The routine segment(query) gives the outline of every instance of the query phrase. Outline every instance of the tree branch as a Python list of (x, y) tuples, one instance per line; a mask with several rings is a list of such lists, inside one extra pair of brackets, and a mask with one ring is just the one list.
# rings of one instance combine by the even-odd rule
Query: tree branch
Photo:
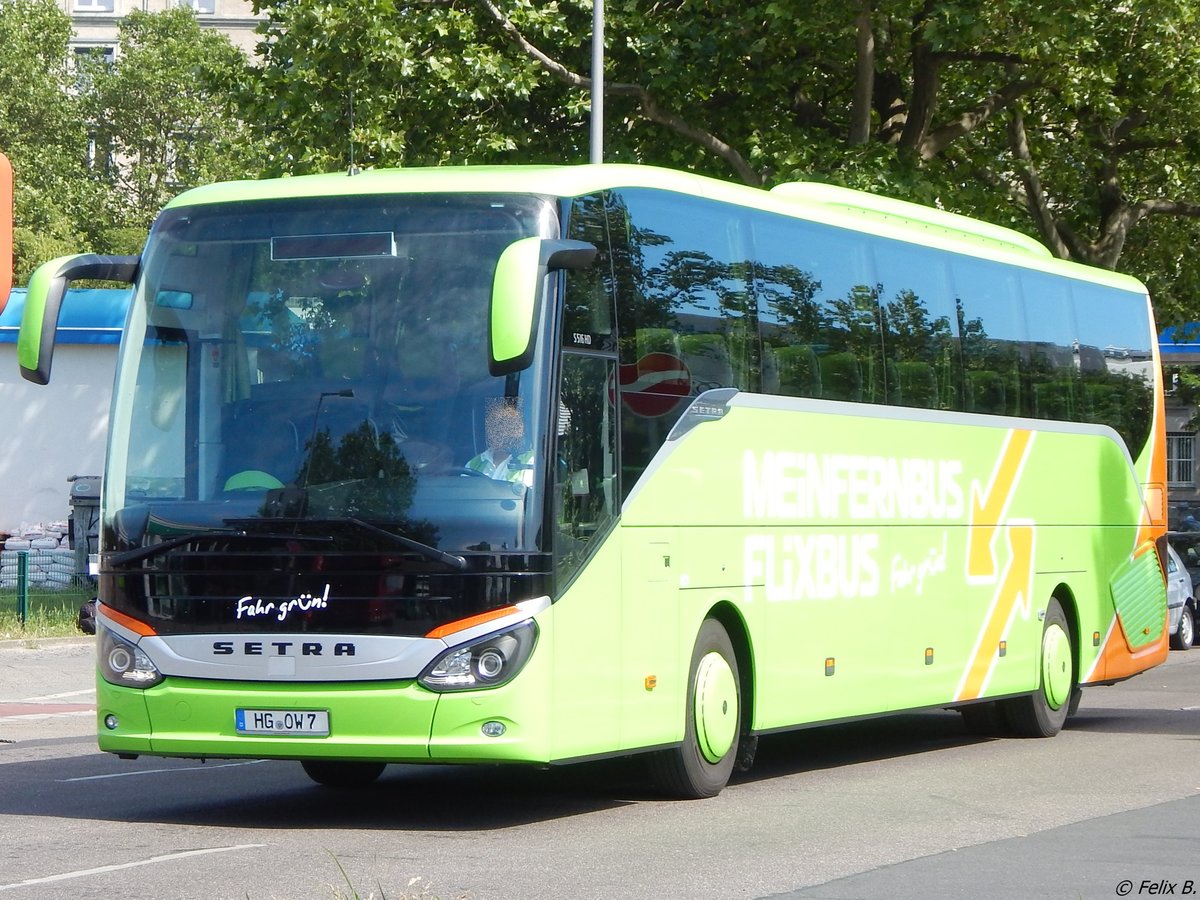
[(939, 87), (939, 69), (938, 62), (922, 33), (933, 8), (932, 0), (926, 0), (921, 9), (914, 15), (911, 34), (912, 85), (906, 119), (897, 144), (901, 151), (918, 151), (925, 139), (934, 115)]
[(1017, 99), (1037, 86), (1037, 82), (1024, 79), (1018, 79), (1008, 84), (977, 105), (974, 109), (964, 112), (954, 119), (928, 133), (917, 147), (921, 159), (930, 160), (956, 140), (987, 122), (998, 112), (1010, 106)]
[(1061, 258), (1070, 258), (1084, 248), (1071, 244), (1078, 239), (1069, 229), (1063, 230), (1049, 206), (1030, 152), (1022, 114), (1019, 108), (1014, 110), (1008, 124), (1008, 132), (1010, 148), (1017, 163), (1018, 176), (1024, 188), (1022, 198), (1025, 207), (1033, 219), (1043, 240), (1055, 255)]
[(856, 49), (855, 84), (848, 138), (849, 145), (864, 145), (870, 138), (870, 121), (875, 73), (875, 48), (872, 15), (872, 0), (862, 0), (856, 23), (857, 34)]
[[(629, 96), (638, 99), (642, 114), (646, 119), (669, 129), (693, 142), (727, 162), (745, 183), (755, 186), (762, 186), (764, 179), (737, 150), (711, 133), (691, 125), (680, 116), (664, 108), (654, 95), (642, 85), (605, 81), (604, 95)], [(579, 90), (590, 90), (592, 79), (572, 71), (533, 45), (491, 0), (478, 0), (479, 4), (496, 25), (503, 36), (523, 53), (535, 61), (560, 82)]]

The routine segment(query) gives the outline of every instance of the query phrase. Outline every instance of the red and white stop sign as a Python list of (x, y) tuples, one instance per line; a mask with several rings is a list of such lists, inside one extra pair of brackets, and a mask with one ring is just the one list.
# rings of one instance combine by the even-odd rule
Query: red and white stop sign
[(667, 414), (676, 406), (680, 399), (689, 396), (691, 388), (690, 372), (681, 359), (668, 353), (654, 352), (641, 357), (636, 363), (619, 366), (620, 391), (622, 399), (628, 409), (637, 415), (645, 417), (655, 417)]

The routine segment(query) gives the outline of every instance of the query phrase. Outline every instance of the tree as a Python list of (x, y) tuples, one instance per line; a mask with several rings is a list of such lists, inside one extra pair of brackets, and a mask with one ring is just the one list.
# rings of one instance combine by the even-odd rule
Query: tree
[(130, 12), (121, 22), (116, 61), (90, 60), (85, 68), (83, 108), (92, 125), (98, 158), (103, 161), (96, 175), (109, 187), (108, 231), (102, 243), (128, 243), (130, 231), (143, 235), (158, 211), (175, 193), (202, 183), (251, 175), (259, 168), (244, 129), (227, 102), (226, 90), (246, 60), (223, 34), (201, 28), (193, 10), (179, 6), (160, 13)]
[(14, 284), (23, 284), (36, 262), (77, 249), (82, 238), (78, 224), (94, 214), (98, 198), (83, 169), (87, 139), (69, 66), (70, 19), (50, 0), (10, 0), (0, 4), (0, 111), (0, 148), (11, 160), (14, 172)]
[[(798, 178), (832, 181), (970, 213), (1038, 235), (1056, 255), (1145, 275), (1184, 268), (1168, 289), (1175, 307), (1197, 292), (1200, 274), (1181, 240), (1149, 239), (1164, 232), (1192, 232), (1178, 220), (1200, 214), (1200, 77), (1200, 28), (1193, 0), (1136, 0), (1115, 6), (1103, 0), (995, 0), (987, 5), (967, 0), (783, 0), (751, 4), (735, 0), (611, 0), (607, 5), (607, 158), (688, 168), (763, 186)], [(585, 160), (590, 8), (584, 0), (369, 0), (257, 0), (267, 17), (259, 64), (251, 68), (243, 94), (261, 126), (278, 172), (346, 167), (352, 146), (360, 164)]]

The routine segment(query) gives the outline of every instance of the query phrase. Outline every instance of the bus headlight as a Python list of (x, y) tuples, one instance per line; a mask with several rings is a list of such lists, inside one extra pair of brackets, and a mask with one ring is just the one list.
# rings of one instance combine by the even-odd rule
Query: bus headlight
[(101, 626), (99, 646), (99, 668), (103, 678), (111, 684), (145, 689), (158, 684), (163, 680), (163, 676), (142, 649)]
[(471, 643), (449, 649), (433, 661), (419, 677), (421, 685), (436, 691), (468, 690), (494, 687), (509, 682), (526, 663), (536, 643), (537, 626), (531, 618), (520, 624)]

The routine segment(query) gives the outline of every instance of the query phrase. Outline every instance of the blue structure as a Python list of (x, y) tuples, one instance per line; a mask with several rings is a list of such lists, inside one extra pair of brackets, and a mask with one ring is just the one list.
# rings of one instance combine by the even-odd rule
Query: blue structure
[(1168, 327), (1161, 332), (1159, 338), (1159, 348), (1163, 363), (1167, 365), (1174, 364), (1182, 365), (1200, 363), (1200, 322), (1177, 327)]
[[(57, 330), (57, 342), (61, 344), (119, 344), (133, 290), (127, 289), (69, 289), (64, 299)], [(0, 344), (16, 344), (26, 293), (26, 289), (12, 289), (8, 302), (0, 316)]]

